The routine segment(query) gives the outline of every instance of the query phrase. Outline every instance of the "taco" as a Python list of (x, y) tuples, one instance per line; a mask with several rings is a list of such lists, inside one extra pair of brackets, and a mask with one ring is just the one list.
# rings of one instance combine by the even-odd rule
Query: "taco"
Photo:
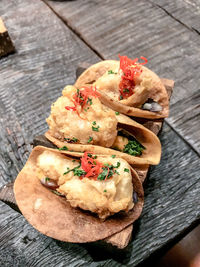
[(156, 74), (146, 67), (142, 66), (148, 62), (144, 57), (140, 57), (146, 61), (143, 63), (138, 63), (138, 58), (132, 60), (125, 56), (120, 56), (120, 61), (110, 60), (105, 60), (93, 65), (84, 71), (77, 80), (74, 87), (80, 88), (84, 86), (93, 85), (95, 86), (100, 94), (100, 100), (106, 105), (114, 110), (127, 115), (137, 117), (154, 119), (167, 117), (169, 112), (169, 99), (165, 88), (160, 79)]
[(155, 165), (159, 163), (161, 154), (161, 147), (160, 142), (156, 135), (140, 124), (130, 119), (130, 118), (112, 110), (100, 102), (98, 92), (91, 86), (78, 89), (72, 86), (68, 86), (64, 88), (63, 93), (51, 107), (51, 115), (46, 119), (49, 126), (49, 130), (45, 135), (48, 140), (55, 144), (58, 148), (78, 152), (92, 151), (94, 153), (104, 155), (116, 155), (126, 160), (131, 164), (151, 164)]
[(63, 241), (76, 243), (91, 242), (103, 239), (120, 231), (129, 225), (138, 218), (142, 210), (144, 198), (142, 185), (137, 174), (126, 161), (120, 158), (114, 158), (110, 156), (97, 156), (86, 152), (80, 160), (80, 153), (62, 151), (38, 146), (34, 148), (26, 164), (15, 180), (14, 186), (14, 190), (16, 201), (22, 213), (32, 226), (42, 233), (53, 238)]

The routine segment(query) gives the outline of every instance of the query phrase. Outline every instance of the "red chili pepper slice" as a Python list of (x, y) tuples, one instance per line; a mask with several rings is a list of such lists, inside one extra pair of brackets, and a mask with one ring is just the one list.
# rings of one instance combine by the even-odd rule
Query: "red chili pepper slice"
[(141, 66), (141, 65), (145, 65), (148, 61), (145, 57), (141, 56), (140, 58), (145, 61), (141, 63), (138, 62), (138, 58), (133, 59), (133, 60), (129, 58), (126, 56), (120, 56), (119, 54), (120, 62), (120, 68), (123, 72), (119, 86), (120, 94), (119, 100), (121, 100), (125, 98), (127, 98), (133, 94), (134, 92), (135, 85), (134, 78), (140, 75), (142, 71)]
[(140, 63), (140, 65), (144, 65), (148, 63), (148, 62), (147, 58), (146, 58), (142, 56), (140, 58), (144, 60), (144, 62), (142, 63)]
[(77, 89), (77, 92), (73, 95), (73, 99), (72, 101), (74, 105), (74, 107), (72, 107), (66, 106), (65, 109), (70, 110), (76, 111), (78, 115), (81, 119), (85, 119), (81, 117), (79, 112), (78, 111), (78, 106), (81, 106), (81, 111), (87, 103), (87, 102), (91, 96), (95, 97), (99, 97), (101, 95), (96, 91), (96, 87), (90, 86), (92, 87), (88, 87), (84, 86), (82, 89), (82, 90)]
[(67, 110), (71, 110), (76, 111), (76, 109), (77, 108), (73, 107), (66, 106), (65, 109)]
[[(95, 179), (95, 181), (102, 170), (103, 164), (101, 163), (97, 160), (92, 157), (93, 154), (86, 151), (81, 159), (81, 166), (82, 168), (86, 173), (85, 177)], [(87, 156), (90, 155), (92, 156)]]

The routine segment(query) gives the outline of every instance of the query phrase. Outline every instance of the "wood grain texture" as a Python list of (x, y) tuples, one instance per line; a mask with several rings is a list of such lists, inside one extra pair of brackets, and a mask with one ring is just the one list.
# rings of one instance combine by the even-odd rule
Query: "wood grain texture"
[[(59, 1), (45, 0), (55, 11), (70, 27), (88, 43), (88, 45), (98, 51), (102, 58), (109, 59), (116, 59), (118, 54), (125, 54), (133, 58), (141, 55), (147, 57), (149, 61), (148, 66), (160, 76), (175, 80), (175, 85), (176, 89), (171, 100), (170, 119), (166, 120), (188, 143), (192, 144), (198, 141), (195, 134), (191, 131), (186, 136), (180, 127), (184, 123), (175, 124), (176, 114), (175, 103), (185, 101), (194, 94), (199, 91), (200, 53), (200, 35), (192, 31), (180, 22), (172, 17), (152, 1), (146, 1), (128, 0), (122, 1), (118, 0), (114, 1), (110, 0), (106, 1), (94, 0), (96, 1)], [(166, 1), (158, 0), (157, 2), (162, 2), (163, 6), (171, 6), (170, 11), (176, 7), (183, 1), (182, 8), (188, 7), (192, 5), (196, 11), (197, 17), (200, 11), (198, 1), (193, 0), (185, 1), (187, 0)], [(188, 20), (193, 19), (193, 11), (188, 13)], [(192, 129), (195, 120), (192, 122), (188, 121), (188, 127)], [(181, 105), (179, 109), (180, 114), (184, 112), (185, 108)], [(190, 103), (193, 110), (195, 109), (195, 104), (191, 101)], [(199, 146), (194, 148), (200, 155)], [(199, 24), (199, 19), (195, 19)], [(181, 8), (178, 12), (181, 14)]]
[(4, 201), (6, 204), (6, 202), (11, 203), (17, 205), (16, 202), (14, 194), (13, 187), (14, 183), (9, 183), (7, 184), (0, 189), (0, 200)]
[(161, 8), (170, 15), (176, 20), (179, 21), (187, 27), (195, 31), (199, 34), (200, 34), (200, 22), (199, 18), (200, 14), (200, 2), (197, 0), (177, 0), (173, 1), (157, 0), (153, 0), (155, 1), (150, 1), (155, 4), (159, 7)]
[(175, 131), (178, 131), (180, 135), (184, 137), (187, 141), (194, 149), (198, 154), (199, 156), (200, 154), (200, 90), (198, 90), (198, 91), (192, 94), (188, 94), (188, 98), (183, 100), (177, 101), (177, 103), (172, 105), (171, 106), (173, 115), (175, 116), (170, 116), (168, 119), (169, 124), (173, 127)]
[(103, 240), (107, 243), (112, 244), (110, 245), (117, 247), (115, 248), (123, 249), (128, 245), (131, 239), (133, 228), (133, 224), (130, 225), (121, 231)]
[(10, 209), (7, 205), (0, 203), (0, 227), (1, 231), (0, 238), (0, 263), (7, 262), (7, 266), (12, 263), (17, 263), (13, 266), (48, 266), (52, 264), (62, 266), (67, 263), (71, 266), (127, 266), (134, 266), (146, 258), (158, 249), (162, 247), (179, 234), (183, 232), (195, 221), (200, 218), (200, 199), (199, 176), (200, 171), (199, 158), (176, 134), (165, 124), (160, 137), (164, 148), (162, 157), (161, 164), (151, 169), (149, 178), (145, 186), (145, 203), (143, 212), (136, 226), (137, 230), (132, 240), (123, 255), (106, 253), (100, 249), (93, 249), (88, 245), (80, 245), (60, 242), (44, 236), (32, 228), (21, 215)]
[(1, 231), (0, 242), (0, 265), (7, 267), (13, 266), (17, 267), (34, 266), (66, 266), (66, 262), (70, 266), (74, 266), (78, 262), (79, 264), (92, 260), (89, 254), (87, 256), (87, 251), (84, 247), (74, 244), (58, 242), (41, 234), (28, 224), (22, 215), (13, 211), (10, 207), (0, 202), (0, 215), (1, 221), (0, 227)]
[[(74, 82), (76, 64), (81, 61), (98, 61), (97, 57), (40, 1), (10, 1), (2, 0), (0, 9), (7, 26), (9, 27), (11, 36), (16, 45), (18, 53), (1, 60), (0, 77), (1, 81), (0, 96), (0, 141), (1, 145), (0, 158), (0, 186), (13, 180), (25, 162), (32, 148), (29, 144), (34, 136), (43, 133), (47, 127), (44, 120), (50, 110), (50, 105), (58, 96), (64, 85)], [(123, 256), (106, 254), (99, 250), (94, 251), (87, 246), (58, 242), (42, 235), (33, 229), (22, 216), (0, 202), (0, 266), (66, 266), (66, 262), (70, 266), (119, 266), (123, 264), (127, 266), (134, 266), (156, 250), (160, 248), (187, 228), (200, 217), (199, 182), (199, 175), (200, 169), (198, 157), (166, 124), (161, 139), (163, 146), (163, 156), (161, 164), (157, 167), (152, 169), (145, 189), (146, 195), (146, 200), (143, 214), (138, 223), (137, 233)], [(149, 43), (151, 43), (151, 32), (147, 32), (146, 38), (141, 37), (141, 43), (137, 43), (135, 52), (148, 50), (149, 54), (153, 53), (153, 63), (157, 70), (165, 68), (168, 79), (179, 77), (178, 86), (180, 94), (180, 100), (186, 96), (189, 88), (191, 88), (191, 93), (196, 92), (197, 86), (195, 79), (199, 71), (198, 45), (200, 39), (193, 39), (194, 35), (188, 35), (188, 31), (184, 29), (177, 23), (173, 24), (171, 20), (164, 18), (160, 28), (156, 28), (157, 20), (162, 17), (164, 13), (149, 4), (147, 6), (152, 13), (156, 10), (155, 19), (151, 17), (149, 24), (145, 23), (145, 10), (143, 1), (138, 1), (141, 8), (133, 10), (128, 4), (129, 13), (139, 25), (147, 25), (154, 35), (152, 39), (153, 46), (148, 49)], [(116, 29), (121, 31), (122, 42), (127, 41), (126, 28), (129, 24), (122, 15), (123, 25), (116, 25)], [(196, 68), (197, 74), (193, 74), (189, 67), (186, 72), (180, 65), (186, 57), (187, 66)], [(137, 39), (133, 33), (129, 35), (128, 48), (132, 49), (133, 37)], [(116, 36), (110, 45), (116, 48), (118, 37)], [(97, 1), (91, 1), (90, 15), (94, 14), (91, 6), (97, 5)], [(136, 13), (140, 11), (143, 15), (140, 21)], [(167, 59), (163, 62), (160, 57), (163, 52)], [(108, 17), (119, 20), (116, 14)], [(171, 37), (178, 41), (177, 46)], [(75, 2), (64, 2), (70, 5)], [(119, 1), (115, 1), (115, 5), (119, 5)], [(162, 36), (162, 26), (165, 31)], [(109, 36), (102, 32), (102, 36)], [(98, 24), (95, 29), (98, 33)], [(178, 92), (174, 99), (178, 98)], [(183, 91), (180, 89), (183, 84)], [(77, 8), (77, 12), (82, 10)], [(92, 25), (92, 20), (88, 17)], [(158, 58), (155, 57), (157, 51)]]
[(31, 150), (30, 142), (32, 141), (34, 136), (45, 132), (47, 128), (45, 119), (50, 111), (51, 103), (55, 101), (66, 84), (73, 84), (75, 79), (75, 70), (78, 62), (87, 60), (94, 61), (98, 60), (97, 56), (70, 31), (53, 13), (42, 1), (7, 1), (1, 1), (0, 12), (6, 24), (10, 31), (10, 34), (16, 46), (17, 53), (1, 60), (0, 77), (1, 84), (0, 91), (0, 143), (1, 147), (0, 154), (0, 187), (8, 182), (14, 180), (17, 174), (25, 163)]

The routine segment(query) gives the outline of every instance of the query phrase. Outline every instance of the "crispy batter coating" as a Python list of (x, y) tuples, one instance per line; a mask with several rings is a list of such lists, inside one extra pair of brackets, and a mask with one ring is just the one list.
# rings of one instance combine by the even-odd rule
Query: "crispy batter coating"
[(104, 180), (96, 180), (84, 177), (81, 180), (80, 177), (74, 175), (72, 171), (71, 171), (66, 174), (63, 173), (68, 170), (80, 165), (80, 161), (73, 161), (63, 155), (57, 154), (50, 151), (45, 151), (38, 157), (37, 161), (38, 173), (39, 179), (46, 176), (57, 181), (59, 187), (57, 191), (65, 195), (67, 199), (73, 207), (79, 207), (85, 210), (88, 210), (92, 212), (97, 213), (100, 218), (104, 219), (109, 216), (120, 211), (127, 211), (133, 208), (134, 204), (132, 198), (133, 190), (131, 170), (129, 164), (124, 160), (120, 158), (112, 158), (111, 156), (105, 157), (98, 157), (97, 160), (104, 164), (111, 164), (115, 166), (121, 165), (115, 169), (118, 172), (113, 174), (112, 178)]
[[(76, 111), (72, 110), (68, 110), (64, 107), (73, 107), (72, 97), (74, 93), (76, 93), (76, 88), (72, 86), (66, 86), (63, 91), (63, 96), (59, 97), (55, 103), (51, 107), (51, 112), (50, 116), (46, 120), (49, 126), (50, 130), (50, 134), (56, 138), (62, 141), (66, 138), (74, 138), (78, 139), (78, 142), (82, 144), (88, 144), (90, 139), (90, 144), (99, 145), (106, 147), (110, 147), (114, 142), (117, 135), (117, 120), (114, 111), (108, 108), (101, 103), (99, 99), (94, 97), (90, 97), (91, 102), (86, 105), (82, 110), (80, 105), (78, 108), (79, 116)], [(97, 127), (97, 130), (93, 129)]]
[(100, 77), (97, 80), (94, 84), (97, 88), (105, 93), (109, 96), (114, 100), (133, 107), (141, 107), (142, 104), (147, 100), (150, 93), (150, 91), (152, 87), (152, 79), (147, 70), (144, 67), (140, 76), (135, 78), (135, 86), (133, 95), (132, 95), (126, 99), (120, 100), (119, 99), (120, 93), (119, 86), (122, 74), (121, 69), (118, 73), (118, 68), (114, 68), (116, 69), (112, 70), (113, 73), (106, 72)]

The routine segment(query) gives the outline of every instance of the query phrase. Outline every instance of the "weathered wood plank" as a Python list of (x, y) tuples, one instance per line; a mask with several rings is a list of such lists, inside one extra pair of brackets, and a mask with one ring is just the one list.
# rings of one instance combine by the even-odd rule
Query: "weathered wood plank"
[(80, 264), (88, 262), (92, 262), (92, 259), (85, 248), (79, 245), (59, 242), (41, 234), (30, 225), (27, 222), (22, 215), (13, 211), (10, 207), (0, 202), (0, 228), (1, 232), (0, 239), (0, 265), (7, 267), (13, 266), (17, 267), (28, 266), (67, 266), (75, 266), (76, 264)]
[[(192, 145), (198, 141), (194, 132), (188, 131), (197, 120), (194, 118), (192, 122), (188, 121), (188, 124), (184, 126), (184, 121), (176, 124), (176, 112), (175, 103), (185, 101), (194, 94), (199, 91), (199, 84), (198, 84), (200, 68), (200, 38), (198, 34), (192, 31), (173, 18), (169, 15), (152, 1), (144, 1), (128, 0), (122, 1), (118, 0), (114, 1), (71, 1), (66, 2), (60, 1), (45, 0), (74, 31), (76, 32), (105, 59), (116, 58), (118, 54), (125, 54), (131, 57), (136, 57), (141, 55), (146, 56), (149, 60), (148, 66), (160, 76), (175, 80), (175, 85), (176, 89), (172, 97), (171, 102), (170, 119), (166, 119), (170, 125), (174, 121), (172, 126), (186, 141)], [(170, 6), (171, 11), (177, 3), (184, 2), (182, 6), (186, 5), (188, 6), (194, 3), (198, 6), (197, 1), (178, 1), (165, 1), (159, 0), (167, 6)], [(183, 113), (185, 109), (184, 105), (179, 105), (179, 114)], [(195, 103), (190, 101), (191, 108), (195, 110)], [(192, 12), (188, 14), (188, 20), (193, 18)], [(198, 146), (194, 148), (200, 155), (200, 150)], [(188, 128), (184, 132), (180, 126)], [(195, 11), (199, 14), (199, 9)], [(181, 10), (177, 12), (181, 13)]]
[[(188, 94), (188, 85), (194, 75), (193, 68), (198, 67), (200, 63), (196, 57), (199, 52), (199, 45), (200, 41), (198, 35), (193, 33), (169, 16), (162, 10), (151, 3), (146, 1), (132, 1), (128, 0), (122, 1), (118, 0), (114, 1), (101, 1), (97, 0), (92, 2), (88, 1), (81, 2), (79, 1), (71, 1), (65, 2), (45, 0), (68, 24), (84, 38), (91, 47), (93, 47), (101, 53), (103, 58), (117, 58), (118, 53), (122, 54), (126, 54), (132, 57), (143, 55), (149, 59), (149, 66), (161, 76), (177, 81), (176, 87), (176, 91), (173, 97), (173, 101), (179, 100)], [(190, 85), (191, 90), (196, 92), (197, 86)], [(179, 86), (183, 80), (183, 89)], [(196, 74), (199, 72), (196, 69)]]
[[(1, 85), (5, 89), (1, 93), (0, 103), (1, 125), (1, 163), (0, 168), (3, 179), (1, 180), (2, 184), (13, 179), (26, 160), (31, 148), (28, 145), (34, 135), (40, 134), (46, 129), (44, 119), (48, 113), (46, 109), (58, 96), (64, 84), (73, 82), (72, 71), (74, 74), (77, 62), (87, 60), (91, 57), (94, 61), (98, 59), (45, 7), (41, 1), (9, 1), (3, 0), (1, 8), (1, 12), (12, 30), (11, 35), (17, 46), (18, 54), (1, 61)], [(169, 127), (165, 126), (165, 131), (161, 136), (164, 147), (162, 164), (153, 170), (146, 188), (146, 202), (143, 214), (139, 222), (139, 230), (132, 243), (128, 246), (128, 250), (120, 260), (117, 256), (105, 255), (98, 250), (96, 253), (100, 254), (100, 261), (95, 260), (95, 252), (90, 250), (86, 246), (64, 243), (53, 240), (40, 234), (29, 225), (22, 216), (18, 215), (7, 206), (0, 202), (0, 227), (1, 231), (0, 240), (0, 261), (2, 266), (48, 266), (52, 264), (60, 266), (68, 264), (72, 266), (81, 265), (90, 266), (97, 266), (101, 264), (107, 266), (115, 266), (123, 264), (133, 266), (154, 251), (164, 245), (168, 241), (186, 228), (199, 217), (199, 188), (198, 184), (199, 160), (197, 156)], [(152, 233), (152, 223), (156, 230)], [(189, 171), (188, 164), (193, 171)], [(174, 223), (174, 215), (176, 215), (176, 220)], [(28, 98), (24, 97), (27, 93)], [(196, 197), (194, 203), (194, 194)], [(57, 30), (56, 34), (53, 29)], [(68, 39), (72, 38), (73, 42)], [(79, 54), (76, 54), (77, 49)]]
[(98, 60), (97, 56), (67, 28), (61, 20), (41, 1), (7, 1), (1, 1), (0, 12), (10, 32), (10, 34), (16, 46), (17, 53), (4, 58), (0, 61), (1, 65), (0, 72), (0, 130), (0, 144), (1, 148), (0, 153), (0, 187), (8, 182), (14, 180), (18, 173), (25, 163), (31, 150), (30, 142), (32, 141), (34, 136), (45, 132), (47, 128), (45, 120), (50, 110), (51, 103), (60, 95), (63, 87), (67, 84), (73, 84), (75, 79), (75, 71), (76, 67), (80, 61), (90, 60), (94, 61)]
[(199, 175), (200, 171), (199, 158), (181, 138), (165, 124), (160, 137), (164, 148), (162, 157), (161, 164), (155, 167), (151, 168), (151, 172), (145, 186), (145, 204), (143, 212), (136, 226), (137, 230), (132, 241), (122, 255), (105, 253), (103, 249), (92, 249), (92, 246), (66, 243), (56, 241), (41, 234), (32, 228), (21, 215), (10, 209), (7, 205), (0, 203), (0, 227), (1, 231), (0, 238), (0, 263), (5, 261), (9, 267), (14, 262), (18, 266), (48, 266), (52, 264), (60, 266), (66, 265), (66, 261), (69, 266), (97, 266), (101, 265), (106, 266), (121, 266), (122, 264), (128, 266), (134, 266), (143, 260), (158, 249), (165, 245), (179, 234), (183, 232), (193, 223), (200, 218), (200, 198)]
[(200, 18), (199, 20), (200, 14), (200, 2), (197, 0), (177, 0), (173, 1), (157, 0), (153, 0), (155, 1), (150, 1), (153, 3), (164, 10), (171, 15), (175, 19), (179, 21), (192, 30), (194, 30), (198, 33), (200, 34)]
[[(126, 262), (129, 266), (130, 262), (134, 266), (145, 258), (158, 248), (161, 241), (168, 239), (167, 243), (177, 235), (187, 228), (192, 221), (191, 217), (198, 219), (200, 219), (199, 206), (200, 208), (200, 197), (198, 192), (199, 182), (199, 173), (200, 169), (199, 160), (195, 153), (191, 151), (189, 147), (180, 140), (173, 131), (171, 131), (167, 125), (165, 125), (161, 134), (161, 140), (164, 148), (161, 163), (160, 165), (152, 168), (151, 173), (145, 187), (145, 204), (141, 219), (139, 221), (139, 231), (129, 247), (132, 247), (132, 252)], [(163, 232), (160, 228), (161, 224), (163, 227)], [(141, 250), (141, 246), (144, 246), (144, 250)], [(186, 221), (182, 225), (181, 221)], [(186, 223), (187, 227), (182, 226)], [(142, 253), (146, 250), (146, 254)], [(196, 176), (195, 180), (191, 181)], [(184, 202), (187, 203), (185, 206)]]
[(176, 130), (178, 129), (178, 131), (180, 135), (185, 137), (185, 138), (200, 156), (200, 90), (199, 90), (193, 94), (188, 94), (188, 98), (183, 100), (177, 101), (177, 103), (173, 104), (171, 107), (172, 110), (171, 115), (168, 119), (169, 124)]

